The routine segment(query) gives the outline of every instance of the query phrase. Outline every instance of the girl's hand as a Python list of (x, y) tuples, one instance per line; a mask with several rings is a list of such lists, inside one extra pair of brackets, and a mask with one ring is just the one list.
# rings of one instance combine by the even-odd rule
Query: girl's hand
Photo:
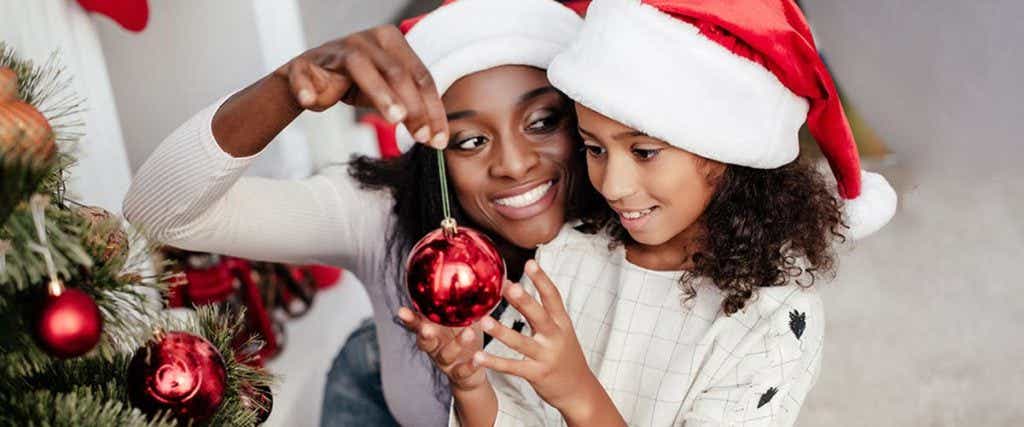
[(391, 123), (403, 123), (417, 141), (442, 150), (447, 145), (448, 129), (444, 107), (430, 73), (412, 50), (399, 30), (393, 24), (370, 29), (328, 42), (316, 48), (307, 51), (276, 70), (274, 74), (286, 78), (294, 98), (302, 108), (321, 112), (339, 102), (376, 109)]
[(428, 354), (432, 360), (449, 379), (453, 392), (461, 391), (466, 392), (476, 390), (488, 384), (484, 370), (472, 363), (474, 353), (482, 349), (483, 340), (478, 322), (466, 328), (451, 328), (435, 324), (421, 315), (403, 306), (398, 313), (399, 318), (409, 330), (417, 334), (417, 345), (420, 350)]
[(481, 325), (488, 334), (525, 356), (525, 360), (514, 360), (496, 356), (480, 351), (473, 356), (476, 364), (490, 369), (523, 378), (528, 381), (543, 399), (561, 412), (567, 421), (589, 419), (592, 414), (607, 412), (609, 405), (614, 412), (614, 406), (589, 368), (560, 294), (555, 286), (534, 260), (526, 264), (525, 271), (537, 288), (540, 298), (540, 303), (526, 293), (520, 284), (509, 284), (504, 289), (504, 296), (527, 320), (533, 332), (532, 338), (525, 336), (489, 318), (481, 319)]

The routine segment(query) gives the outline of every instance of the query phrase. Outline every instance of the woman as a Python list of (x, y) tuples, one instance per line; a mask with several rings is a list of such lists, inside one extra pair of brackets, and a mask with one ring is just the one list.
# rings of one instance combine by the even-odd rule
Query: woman
[(417, 20), (404, 24), (405, 37), (391, 26), (355, 34), (308, 51), (251, 86), (197, 114), (168, 137), (140, 169), (125, 202), (125, 217), (162, 241), (178, 247), (281, 262), (332, 264), (348, 269), (366, 283), (380, 342), (383, 392), (393, 416), (402, 425), (439, 425), (447, 422), (448, 397), (434, 383), (429, 360), (415, 352), (412, 336), (393, 321), (402, 294), (401, 264), (412, 244), (440, 221), (440, 195), (433, 150), (419, 143), (393, 162), (357, 161), (350, 172), (345, 164), (329, 167), (302, 182), (240, 177), (248, 165), (303, 109), (322, 110), (339, 101), (373, 106), (393, 122), (401, 122), (417, 141), (446, 149), (455, 215), (463, 223), (490, 233), (508, 264), (510, 278), (519, 276), (534, 247), (554, 237), (571, 212), (577, 163), (571, 103), (548, 84), (543, 70), (550, 60), (574, 35), (581, 18), (564, 6), (550, 0), (463, 0), (449, 3)]

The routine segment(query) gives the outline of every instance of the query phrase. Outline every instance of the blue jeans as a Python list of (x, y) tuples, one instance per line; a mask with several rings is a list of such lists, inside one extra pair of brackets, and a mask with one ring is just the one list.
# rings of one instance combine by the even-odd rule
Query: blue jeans
[(327, 376), (324, 392), (321, 420), (321, 427), (350, 426), (399, 426), (387, 408), (382, 390), (380, 371), (380, 357), (375, 325), (371, 318), (363, 320), (347, 340), (337, 355)]

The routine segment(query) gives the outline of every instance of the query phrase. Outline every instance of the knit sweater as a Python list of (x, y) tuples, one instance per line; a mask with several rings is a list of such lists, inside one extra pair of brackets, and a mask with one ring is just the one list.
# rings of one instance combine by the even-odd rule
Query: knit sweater
[[(622, 245), (609, 251), (609, 240), (604, 234), (585, 234), (567, 224), (553, 241), (540, 247), (535, 258), (560, 291), (588, 364), (630, 426), (788, 426), (794, 424), (804, 399), (816, 380), (821, 359), (825, 324), (822, 303), (815, 290), (793, 285), (757, 289), (756, 295), (745, 308), (727, 317), (721, 310), (722, 293), (705, 280), (695, 282), (696, 296), (687, 300), (679, 281), (684, 272), (651, 271), (628, 262)], [(524, 379), (490, 371), (487, 375), (499, 398), (497, 426), (565, 425), (558, 411), (544, 402)], [(520, 326), (527, 336), (531, 328), (520, 313), (510, 306), (499, 320), (508, 327)], [(521, 359), (520, 354), (495, 340), (485, 350), (502, 358)], [(524, 288), (536, 297), (536, 288), (525, 278)], [(458, 424), (453, 412), (451, 424)]]
[[(258, 155), (237, 159), (223, 151), (212, 136), (212, 119), (221, 103), (216, 103), (195, 115), (166, 138), (138, 171), (124, 203), (123, 211), (129, 221), (163, 243), (190, 250), (218, 253), (258, 260), (306, 264), (318, 263), (342, 267), (355, 274), (363, 284), (371, 302), (380, 346), (383, 391), (390, 411), (402, 425), (417, 426), (444, 425), (448, 417), (447, 396), (438, 396), (432, 379), (430, 360), (415, 348), (414, 336), (394, 321), (399, 300), (397, 267), (389, 266), (385, 236), (394, 223), (392, 198), (385, 192), (363, 190), (349, 175), (345, 164), (327, 166), (310, 178), (301, 180), (279, 180), (241, 176)], [(323, 348), (316, 351), (335, 352), (336, 348)], [(404, 253), (390, 259), (404, 259)]]

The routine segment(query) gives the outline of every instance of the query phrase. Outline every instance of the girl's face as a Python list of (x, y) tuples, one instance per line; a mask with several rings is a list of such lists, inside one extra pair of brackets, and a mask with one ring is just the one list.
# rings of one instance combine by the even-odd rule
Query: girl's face
[(724, 170), (724, 165), (690, 153), (613, 120), (581, 105), (576, 105), (580, 133), (585, 143), (588, 172), (591, 183), (603, 196), (633, 240), (645, 246), (657, 246), (676, 243), (684, 245), (693, 237), (694, 227), (711, 200), (715, 190), (713, 183), (715, 177)]
[(572, 177), (570, 166), (575, 140), (571, 102), (550, 85), (544, 71), (524, 66), (503, 66), (475, 73), (460, 79), (447, 90), (442, 99), (447, 113), (451, 135), (445, 154), (449, 175), (462, 210), (477, 224), (492, 231), (518, 247), (531, 249), (554, 238), (565, 221), (567, 193)]

